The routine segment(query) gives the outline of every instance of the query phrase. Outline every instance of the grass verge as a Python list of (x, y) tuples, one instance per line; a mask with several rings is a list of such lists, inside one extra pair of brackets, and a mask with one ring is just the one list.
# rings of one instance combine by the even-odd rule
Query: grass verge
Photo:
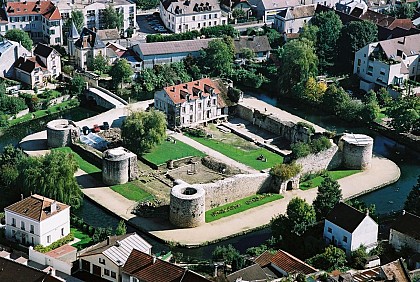
[(60, 151), (67, 153), (72, 153), (74, 156), (79, 166), (79, 168), (89, 174), (92, 174), (101, 172), (101, 169), (92, 164), (85, 160), (78, 154), (75, 152), (69, 147), (61, 147), (59, 148), (55, 148), (51, 150), (55, 150)]
[(202, 157), (206, 155), (198, 150), (180, 141), (176, 140), (176, 144), (175, 142), (165, 140), (162, 144), (158, 145), (149, 152), (143, 155), (143, 158), (152, 163), (158, 166), (164, 164), (169, 160), (175, 160), (187, 157), (193, 156)]
[[(205, 212), (205, 221), (210, 222), (242, 212), (249, 209), (254, 208), (273, 201), (284, 198), (279, 194), (262, 194), (250, 196), (228, 204), (214, 208)], [(264, 195), (264, 197), (257, 199), (258, 197)]]
[(72, 227), (71, 229), (71, 233), (73, 233), (74, 237), (80, 239), (80, 241), (72, 245), (74, 247), (78, 249), (79, 250), (83, 249), (91, 245), (93, 245), (93, 241), (91, 237), (87, 234), (83, 233), (83, 232), (76, 228)]
[[(217, 151), (230, 158), (241, 163), (253, 168), (257, 170), (262, 170), (270, 168), (279, 163), (283, 163), (283, 157), (264, 148), (260, 148), (249, 150), (245, 150), (234, 146), (234, 145), (220, 141), (212, 139), (190, 136), (189, 137), (202, 144)], [(266, 158), (266, 162), (257, 159), (261, 154)]]
[[(315, 177), (311, 179), (300, 183), (300, 189), (303, 190), (307, 190), (313, 188), (318, 187), (324, 179), (324, 177), (320, 175)], [(336, 180), (361, 172), (361, 170), (337, 170), (335, 171), (329, 171), (327, 172), (333, 180)]]
[(128, 183), (111, 186), (110, 188), (124, 197), (130, 200), (135, 201), (140, 201), (145, 200), (149, 198), (151, 199), (153, 196), (147, 192), (142, 189), (138, 186), (131, 182), (128, 182)]

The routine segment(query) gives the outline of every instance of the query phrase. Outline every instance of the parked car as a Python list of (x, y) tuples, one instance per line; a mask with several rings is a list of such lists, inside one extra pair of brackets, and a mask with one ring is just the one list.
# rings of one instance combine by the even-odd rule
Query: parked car
[(103, 128), (104, 130), (108, 130), (110, 128), (109, 123), (105, 121), (104, 123), (103, 121)]
[(95, 124), (93, 127), (92, 132), (96, 132), (94, 133), (100, 132), (100, 128), (98, 124)]
[(83, 126), (82, 129), (82, 131), (84, 135), (88, 135), (90, 132), (90, 130), (88, 126)]

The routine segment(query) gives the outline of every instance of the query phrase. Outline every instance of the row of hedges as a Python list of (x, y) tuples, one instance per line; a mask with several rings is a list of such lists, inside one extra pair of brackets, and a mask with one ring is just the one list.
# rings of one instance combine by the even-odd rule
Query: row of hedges
[(74, 215), (71, 215), (70, 220), (70, 225), (78, 229), (84, 233), (89, 235), (92, 236), (93, 236), (95, 232), (95, 228), (86, 223), (83, 219), (78, 217)]
[(39, 252), (44, 253), (48, 252), (64, 245), (74, 240), (74, 235), (71, 233), (66, 236), (52, 243), (51, 245), (47, 246), (40, 245), (36, 245), (34, 249), (35, 250)]
[(296, 159), (308, 156), (310, 154), (315, 154), (328, 149), (332, 146), (331, 142), (327, 137), (323, 136), (319, 138), (311, 140), (309, 143), (302, 142), (298, 142), (291, 145), (292, 155), (292, 159)]
[(199, 31), (194, 30), (182, 33), (165, 35), (159, 34), (150, 34), (146, 36), (146, 43), (158, 42), (177, 41), (186, 40), (190, 40), (195, 39), (201, 36), (208, 38), (214, 38), (218, 37), (227, 36), (234, 37), (236, 32), (232, 25), (219, 25), (215, 26), (203, 28)]

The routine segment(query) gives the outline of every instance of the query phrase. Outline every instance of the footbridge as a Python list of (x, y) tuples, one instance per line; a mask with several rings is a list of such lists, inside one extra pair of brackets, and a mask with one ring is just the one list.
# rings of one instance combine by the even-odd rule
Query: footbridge
[(118, 108), (122, 108), (128, 104), (125, 100), (106, 89), (101, 87), (91, 87), (86, 90), (86, 98), (89, 100), (93, 100), (97, 103), (96, 104), (104, 108), (109, 109)]

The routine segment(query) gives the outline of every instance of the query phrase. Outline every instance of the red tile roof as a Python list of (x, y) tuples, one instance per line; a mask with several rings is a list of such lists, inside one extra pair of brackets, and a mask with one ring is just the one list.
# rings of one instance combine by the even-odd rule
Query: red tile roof
[(215, 94), (219, 94), (221, 93), (220, 89), (216, 85), (210, 78), (205, 78), (198, 80), (173, 86), (165, 87), (164, 90), (166, 93), (175, 104), (183, 103), (187, 101), (187, 94), (190, 100), (194, 100), (199, 98), (199, 94), (200, 90), (202, 94), (205, 98), (206, 97), (210, 96), (210, 88), (214, 89)]
[(59, 258), (65, 255), (73, 252), (77, 252), (77, 248), (74, 247), (66, 244), (60, 247), (50, 251), (45, 254), (47, 255), (54, 258)]
[(318, 270), (286, 252), (281, 250), (273, 255), (267, 251), (265, 252), (255, 259), (255, 262), (262, 267), (267, 266), (269, 263), (274, 265), (283, 270), (289, 274), (297, 273), (301, 273), (307, 275), (317, 272)]
[(387, 27), (392, 30), (398, 27), (408, 30), (412, 28), (416, 28), (416, 26), (412, 23), (411, 19), (396, 19)]
[(34, 1), (32, 2), (26, 1), (24, 2), (8, 2), (6, 8), (6, 12), (7, 16), (15, 16), (38, 15), (43, 15), (46, 19), (51, 20), (61, 20), (61, 15), (58, 8), (50, 1)]

